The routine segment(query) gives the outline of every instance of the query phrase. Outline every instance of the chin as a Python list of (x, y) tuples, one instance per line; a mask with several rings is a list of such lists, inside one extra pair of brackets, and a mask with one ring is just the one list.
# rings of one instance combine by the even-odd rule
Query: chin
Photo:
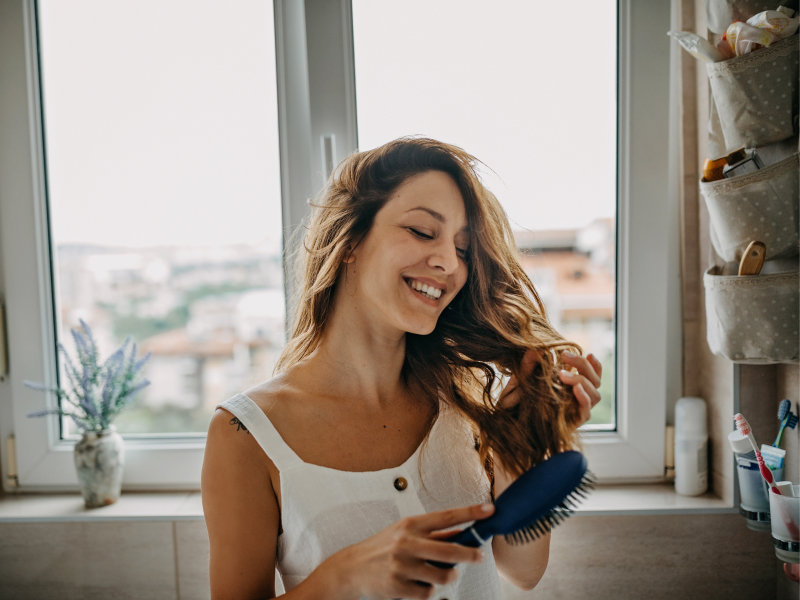
[(433, 332), (436, 326), (437, 322), (436, 320), (431, 321), (427, 320), (412, 320), (410, 319), (403, 322), (402, 329), (409, 333), (417, 335), (428, 335)]

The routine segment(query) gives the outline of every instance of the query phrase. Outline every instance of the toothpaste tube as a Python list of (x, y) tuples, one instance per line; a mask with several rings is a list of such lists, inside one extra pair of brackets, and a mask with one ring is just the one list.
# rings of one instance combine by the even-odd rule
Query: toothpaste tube
[(787, 452), (783, 449), (762, 444), (761, 448), (761, 452), (764, 462), (770, 469), (774, 471), (782, 468), (784, 464), (784, 460)]

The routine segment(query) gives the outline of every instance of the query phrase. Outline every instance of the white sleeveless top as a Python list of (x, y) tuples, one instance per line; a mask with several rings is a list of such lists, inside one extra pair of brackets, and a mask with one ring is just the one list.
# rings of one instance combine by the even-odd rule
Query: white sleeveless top
[[(342, 471), (303, 462), (284, 441), (265, 414), (248, 396), (239, 394), (218, 405), (237, 417), (247, 428), (280, 471), (282, 533), (278, 536), (276, 566), (286, 591), (295, 587), (327, 558), (342, 549), (372, 536), (402, 518), (490, 501), (490, 484), (474, 446), (472, 434), (465, 420), (454, 410), (441, 403), (439, 415), (430, 432), (424, 450), (420, 446), (408, 460), (399, 467), (367, 472)], [(436, 587), (434, 598), (441, 600), (500, 600), (500, 586), (490, 542), (482, 547), (486, 557), (482, 563), (457, 565), (461, 576), (454, 584)], [(408, 482), (405, 490), (396, 489), (394, 481), (402, 477)]]

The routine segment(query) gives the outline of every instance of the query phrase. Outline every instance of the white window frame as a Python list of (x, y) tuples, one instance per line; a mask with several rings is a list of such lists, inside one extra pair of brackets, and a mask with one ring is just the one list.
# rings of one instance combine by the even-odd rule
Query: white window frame
[[(673, 334), (680, 321), (678, 205), (674, 194), (669, 194), (669, 48), (665, 34), (670, 22), (670, 3), (620, 0), (619, 105), (619, 239), (618, 258), (617, 431), (584, 433), (584, 449), (594, 472), (604, 481), (649, 481), (663, 478), (666, 397), (680, 394), (680, 337)], [(60, 440), (58, 418), (29, 419), (25, 414), (42, 408), (45, 396), (24, 386), (23, 380), (54, 382), (56, 370), (53, 289), (51, 274), (42, 119), (40, 101), (35, 0), (0, 0), (0, 297), (5, 296), (10, 373), (0, 384), (0, 438), (16, 435), (19, 487), (23, 491), (73, 491), (78, 489), (72, 454), (74, 442)], [(286, 240), (308, 213), (307, 200), (323, 185), (321, 136), (334, 135), (335, 154), (340, 159), (357, 149), (357, 131), (351, 5), (349, 0), (274, 0), (283, 222)], [(125, 439), (126, 464), (123, 483), (125, 490), (198, 490), (205, 440), (203, 435), (175, 435), (148, 439)], [(5, 459), (2, 465), (3, 485), (7, 487)]]

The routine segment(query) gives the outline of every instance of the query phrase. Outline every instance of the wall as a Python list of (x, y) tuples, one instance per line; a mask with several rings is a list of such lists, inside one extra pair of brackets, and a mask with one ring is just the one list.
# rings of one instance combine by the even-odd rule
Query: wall
[[(549, 568), (535, 591), (524, 592), (503, 581), (504, 600), (572, 600), (582, 598), (594, 600), (674, 600), (692, 600), (776, 598), (775, 564), (768, 535), (747, 531), (738, 515), (573, 517), (554, 531)], [(204, 521), (112, 523), (0, 523), (0, 598), (7, 600), (133, 600), (199, 600), (209, 598), (208, 573), (208, 540)]]

